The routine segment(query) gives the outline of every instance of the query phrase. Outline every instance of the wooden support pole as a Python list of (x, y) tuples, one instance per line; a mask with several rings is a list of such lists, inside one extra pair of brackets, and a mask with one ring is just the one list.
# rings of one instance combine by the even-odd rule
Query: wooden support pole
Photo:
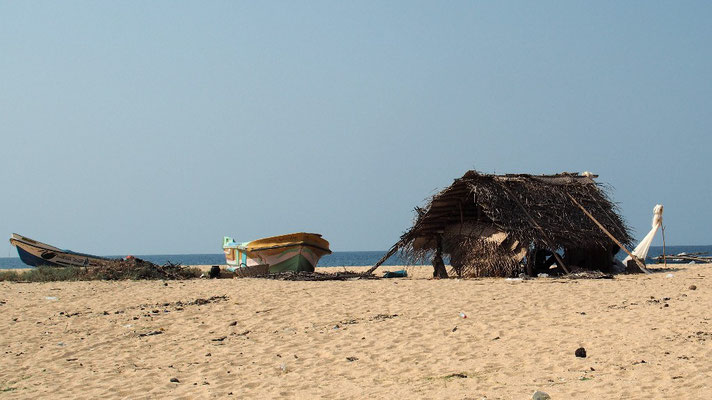
[(665, 238), (665, 227), (663, 226), (661, 226), (662, 235), (663, 247), (663, 256), (664, 266), (667, 267), (666, 253)]
[(534, 268), (536, 249), (532, 249), (527, 251), (526, 262), (526, 271), (527, 275), (533, 277), (535, 269)]
[(436, 251), (435, 255), (433, 259), (433, 264), (434, 270), (433, 277), (437, 279), (444, 278), (448, 278), (448, 274), (443, 261), (442, 256), (442, 233), (438, 233), (436, 240)]
[(392, 246), (390, 250), (373, 266), (368, 270), (363, 273), (363, 275), (370, 275), (384, 262), (398, 251), (400, 247), (401, 243), (400, 240), (399, 242)]
[(610, 238), (633, 259), (641, 270), (647, 274), (650, 273), (640, 259), (634, 255), (628, 250), (599, 222), (572, 196), (567, 193), (566, 194), (572, 201), (576, 205), (582, 210), (587, 217), (588, 217)]
[(521, 209), (525, 215), (535, 227), (542, 235), (546, 243), (549, 247), (558, 263), (567, 274), (570, 272), (556, 251), (556, 249), (553, 245), (548, 236), (541, 226), (537, 223), (524, 206), (510, 190), (505, 185), (500, 182), (498, 182), (500, 185), (509, 195), (517, 204)]

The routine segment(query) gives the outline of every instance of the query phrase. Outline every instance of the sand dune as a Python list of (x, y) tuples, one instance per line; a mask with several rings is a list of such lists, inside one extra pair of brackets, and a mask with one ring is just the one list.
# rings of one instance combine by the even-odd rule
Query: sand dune
[[(115, 282), (0, 283), (0, 392), (4, 398), (277, 398), (385, 398), (528, 399), (536, 389), (549, 393), (555, 400), (594, 396), (607, 398), (706, 399), (712, 391), (712, 330), (710, 265), (685, 265), (647, 275), (619, 276), (612, 280), (537, 279), (522, 282), (499, 279), (459, 280), (428, 280), (431, 268), (409, 267), (412, 278), (373, 281), (291, 282), (251, 279)], [(573, 354), (578, 347), (585, 347), (588, 358), (578, 358)]]

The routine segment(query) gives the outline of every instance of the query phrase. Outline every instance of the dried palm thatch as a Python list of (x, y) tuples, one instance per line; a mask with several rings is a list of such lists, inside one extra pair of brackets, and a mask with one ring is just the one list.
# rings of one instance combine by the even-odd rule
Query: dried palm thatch
[(564, 250), (566, 261), (576, 266), (591, 269), (611, 258), (617, 250), (615, 243), (572, 202), (569, 195), (581, 204), (615, 237), (624, 245), (629, 245), (632, 239), (624, 222), (617, 212), (617, 207), (609, 198), (604, 187), (593, 180), (596, 176), (567, 173), (539, 176), (522, 174), (512, 175), (498, 175), (482, 174), (476, 171), (469, 171), (451, 185), (431, 198), (426, 207), (417, 209), (414, 224), (373, 268), (398, 251), (411, 262), (421, 262), (430, 260), (436, 248), (438, 235), (442, 235), (444, 252), (450, 255), (452, 265), (465, 276), (511, 276), (522, 268), (520, 262), (530, 249), (543, 249), (553, 252)]
[[(466, 235), (457, 235), (447, 238), (445, 248), (449, 250), (451, 261), (458, 275), (468, 277), (495, 276), (499, 276), (503, 277), (515, 275), (518, 271), (519, 265), (518, 259), (512, 255), (510, 248), (482, 238)], [(419, 253), (412, 254), (409, 258), (414, 259), (424, 258), (428, 253), (421, 250)]]

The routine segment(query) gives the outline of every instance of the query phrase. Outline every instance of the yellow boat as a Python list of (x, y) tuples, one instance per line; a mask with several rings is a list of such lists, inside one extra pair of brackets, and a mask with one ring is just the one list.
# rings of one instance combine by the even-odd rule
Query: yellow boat
[(287, 271), (313, 271), (319, 260), (323, 256), (331, 253), (329, 246), (329, 242), (322, 238), (320, 234), (300, 232), (284, 235), (264, 238), (248, 242), (239, 243), (229, 237), (224, 237), (223, 246), (227, 264), (239, 274), (241, 269), (250, 270), (260, 270), (271, 273), (275, 273)]

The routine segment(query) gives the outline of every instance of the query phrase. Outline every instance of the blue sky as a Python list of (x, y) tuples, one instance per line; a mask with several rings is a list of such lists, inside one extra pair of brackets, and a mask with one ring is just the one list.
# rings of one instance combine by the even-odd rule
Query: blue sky
[(412, 209), (469, 169), (490, 173), (550, 173), (588, 170), (600, 175), (639, 239), (648, 232), (654, 204), (664, 203), (667, 244), (711, 244), (712, 54), (712, 2), (605, 1), (589, 2), (332, 2), (20, 2), (0, 1), (0, 155), (5, 171), (0, 176), (0, 232), (16, 232), (63, 247), (100, 254), (219, 253), (223, 234), (246, 240), (296, 231), (320, 231), (336, 250), (379, 250), (388, 248), (412, 222)]

